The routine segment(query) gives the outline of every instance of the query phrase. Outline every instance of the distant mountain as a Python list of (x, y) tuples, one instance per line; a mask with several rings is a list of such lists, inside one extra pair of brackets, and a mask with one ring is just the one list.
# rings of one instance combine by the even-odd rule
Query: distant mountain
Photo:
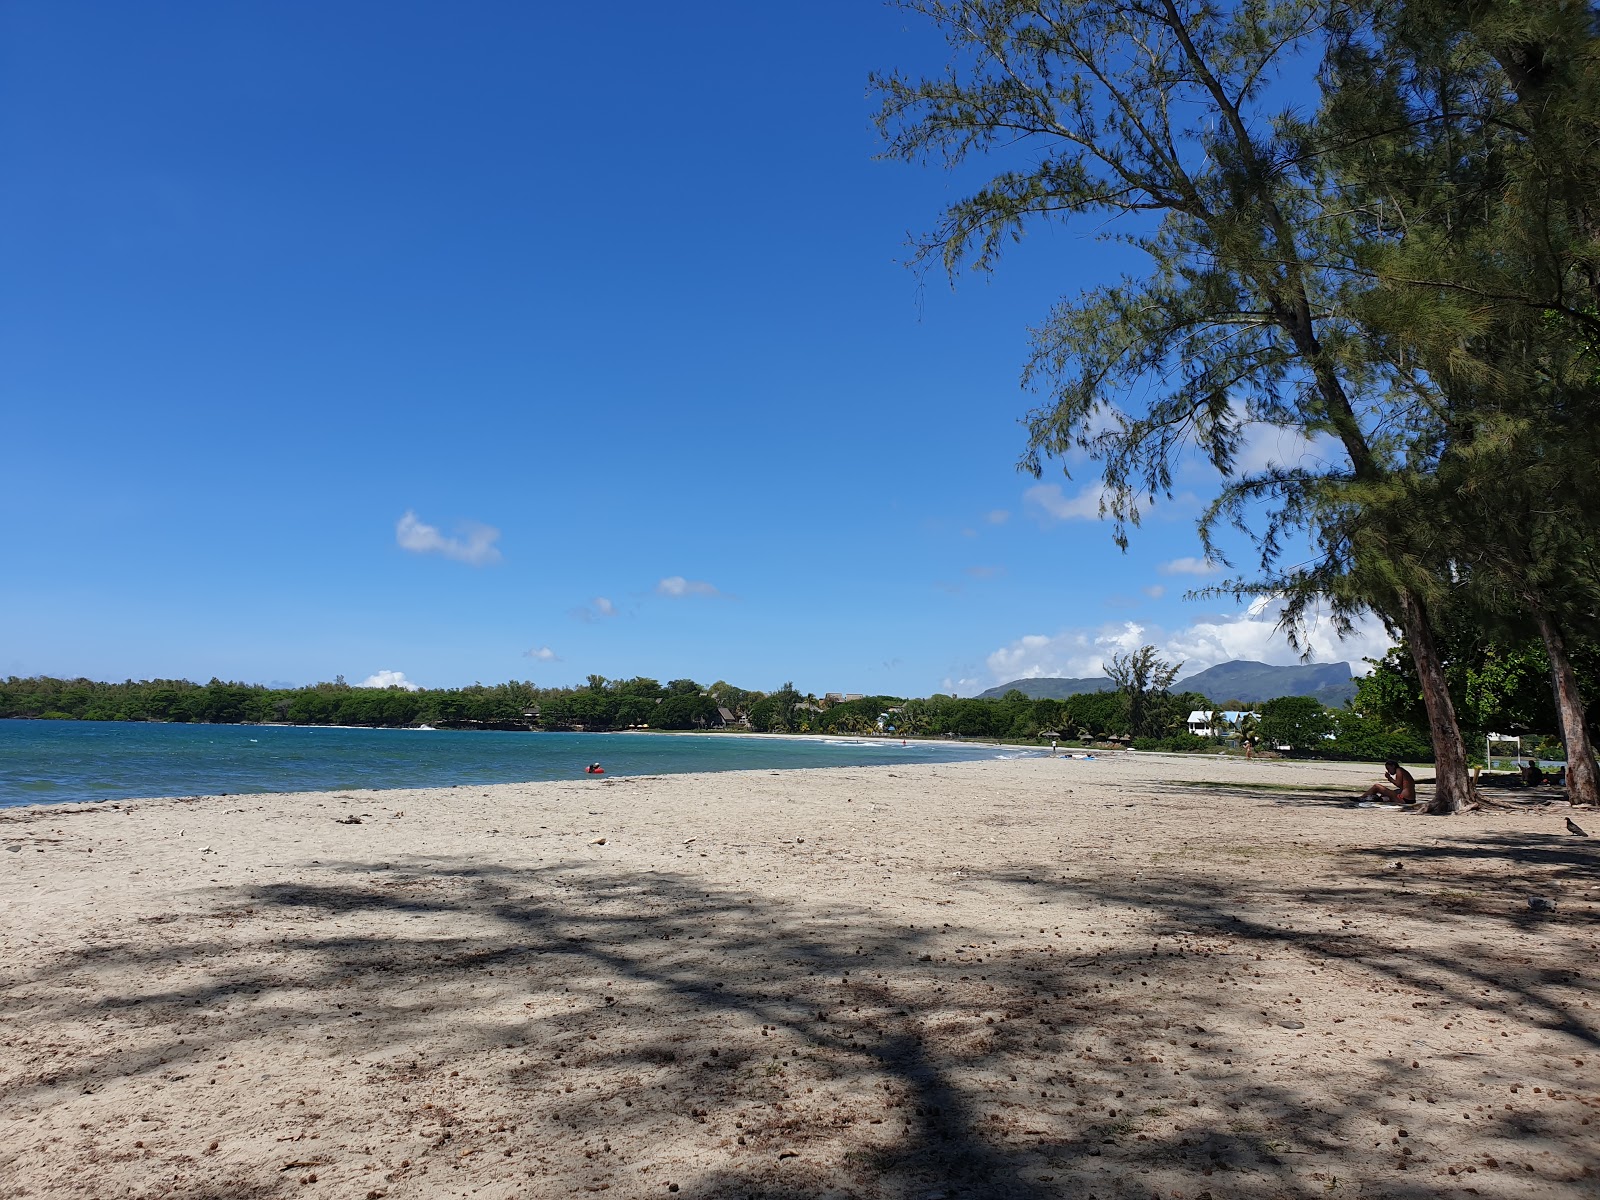
[[(1285, 696), (1309, 696), (1335, 708), (1356, 694), (1349, 663), (1278, 666), (1253, 661), (1241, 660), (1217, 665), (1177, 681), (1173, 690), (1199, 692), (1214, 701), (1238, 700), (1250, 704)], [(1017, 689), (1033, 699), (1059, 699), (1078, 694), (1113, 690), (1115, 685), (1104, 676), (1096, 678), (1037, 678), (1016, 680), (979, 693), (978, 698), (1002, 698), (1009, 690)]]
[(976, 698), (999, 699), (1012, 689), (1020, 690), (1031, 699), (1063, 699), (1072, 695), (1115, 690), (1115, 684), (1108, 678), (1102, 676), (1097, 678), (1033, 678), (1016, 680), (987, 690), (978, 694)]
[(1180, 680), (1174, 689), (1199, 692), (1216, 701), (1236, 700), (1253, 703), (1286, 696), (1312, 697), (1331, 707), (1337, 707), (1356, 694), (1349, 663), (1344, 662), (1329, 664), (1303, 664), (1280, 666), (1245, 660), (1240, 660), (1217, 665)]

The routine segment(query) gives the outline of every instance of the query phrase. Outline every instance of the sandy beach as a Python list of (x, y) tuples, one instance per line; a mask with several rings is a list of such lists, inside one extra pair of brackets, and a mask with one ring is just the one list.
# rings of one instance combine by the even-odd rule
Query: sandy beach
[(435, 790), (218, 797), (0, 812), (0, 1197), (534, 1197), (607, 1192), (617, 1197), (1176, 1197), (1592, 1197), (1600, 1193), (1600, 999), (1596, 992), (1600, 841), (1563, 832), (1564, 810), (1487, 811), (1449, 819), (1345, 807), (1378, 772), (1369, 766), (1133, 756), (591, 780)]

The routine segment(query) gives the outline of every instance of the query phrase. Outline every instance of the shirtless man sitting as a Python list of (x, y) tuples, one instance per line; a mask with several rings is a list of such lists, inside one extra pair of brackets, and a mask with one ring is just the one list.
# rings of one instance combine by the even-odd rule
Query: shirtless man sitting
[(1391, 788), (1381, 784), (1374, 784), (1361, 796), (1360, 801), (1367, 801), (1382, 798), (1390, 802), (1405, 805), (1416, 804), (1415, 780), (1411, 773), (1391, 759), (1384, 764), (1386, 778), (1395, 786)]

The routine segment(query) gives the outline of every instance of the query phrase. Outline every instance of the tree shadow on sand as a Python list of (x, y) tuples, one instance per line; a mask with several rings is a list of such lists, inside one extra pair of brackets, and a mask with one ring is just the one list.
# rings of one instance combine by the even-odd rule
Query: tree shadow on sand
[[(1329, 1096), (1306, 1038), (1336, 1036), (1298, 1002), (1257, 988), (1261, 959), (1357, 966), (1367, 977), (1459, 1007), (1480, 1006), (1491, 988), (1502, 1011), (1574, 1046), (1596, 1047), (1594, 1027), (1574, 1015), (1565, 986), (1533, 963), (1415, 951), (1381, 931), (1347, 932), (1269, 917), (1310, 903), (1392, 926), (1415, 911), (1378, 864), (1356, 856), (1339, 887), (1283, 878), (1242, 899), (1175, 863), (1158, 878), (1087, 868), (1069, 880), (1053, 865), (967, 878), (1010, 912), (1005, 929), (899, 924), (848, 903), (790, 903), (674, 873), (493, 865), (442, 857), (330, 864), (316, 881), (214, 889), (208, 911), (171, 921), (162, 942), (86, 947), (22, 982), (33, 1023), (113, 1021), (141, 1035), (51, 1063), (19, 1083), (15, 1094), (66, 1098), (126, 1079), (167, 1077), (203, 1043), (208, 1056), (248, 1051), (263, 1024), (304, 1080), (321, 1070), (312, 1051), (326, 1043), (362, 1067), (360, 1128), (391, 1186), (422, 1196), (440, 1176), (470, 1186), (660, 1194), (671, 1181), (690, 1197), (1036, 1198), (1066, 1196), (1311, 1197), (1352, 1179), (1391, 1197), (1433, 1196), (1512, 1167), (1553, 1195), (1580, 1194), (1592, 1154), (1566, 1109), (1530, 1107), (1486, 1115), (1466, 1148), (1433, 1116), (1481, 1102), (1404, 1060), (1347, 1052), (1355, 1083)], [(1437, 856), (1460, 868), (1543, 852), (1541, 846), (1466, 838)], [(1089, 917), (1090, 935), (1059, 936), (1062, 905)], [(1455, 924), (1519, 918), (1442, 910), (1425, 918)], [(1551, 1090), (1582, 1091), (1583, 1068), (1571, 1066)], [(1564, 870), (1593, 869), (1593, 857), (1565, 862), (1529, 861)], [(1408, 1011), (1412, 1000), (1368, 1000)]]

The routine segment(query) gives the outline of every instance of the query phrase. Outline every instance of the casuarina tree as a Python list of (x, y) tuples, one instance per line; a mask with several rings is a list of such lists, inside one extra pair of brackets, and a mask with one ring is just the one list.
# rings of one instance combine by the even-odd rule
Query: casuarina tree
[(1545, 646), (1556, 710), (1568, 753), (1570, 793), (1579, 802), (1600, 803), (1600, 781), (1571, 650), (1575, 638), (1593, 632), (1600, 605), (1600, 478), (1592, 467), (1600, 451), (1600, 42), (1591, 5), (1560, 0), (1532, 4), (1493, 0), (1358, 0), (1332, 8), (1322, 110), (1311, 138), (1364, 249), (1355, 267), (1374, 284), (1359, 297), (1360, 319), (1381, 338), (1403, 343), (1413, 365), (1408, 386), (1433, 393), (1448, 435), (1419, 507), (1435, 528), (1434, 555), (1448, 564), (1453, 605), (1467, 600), (1483, 633), (1515, 638), (1531, 627)]
[[(1424, 395), (1395, 386), (1404, 358), (1351, 320), (1349, 296), (1371, 285), (1351, 270), (1353, 226), (1333, 212), (1323, 164), (1304, 153), (1303, 127), (1277, 92), (1285, 72), (1305, 72), (1324, 51), (1328, 5), (1307, 0), (1250, 0), (1224, 8), (1201, 0), (965, 0), (913, 0), (903, 5), (942, 27), (953, 51), (944, 73), (923, 78), (874, 76), (890, 156), (956, 165), (980, 156), (996, 161), (997, 173), (953, 205), (918, 246), (919, 260), (987, 268), (1037, 220), (1117, 221), (1114, 235), (1144, 255), (1148, 273), (1067, 297), (1037, 330), (1026, 381), (1047, 393), (1048, 402), (1031, 416), (1024, 466), (1032, 471), (1085, 454), (1100, 467), (1101, 505), (1122, 545), (1153, 498), (1171, 494), (1174, 472), (1198, 454), (1223, 481), (1202, 528), (1209, 549), (1216, 522), (1233, 521), (1254, 536), (1260, 559), (1259, 591), (1328, 591), (1340, 621), (1362, 607), (1376, 611), (1405, 636), (1423, 686), (1437, 765), (1436, 812), (1453, 812), (1470, 800), (1465, 751), (1429, 624), (1425, 578), (1432, 565), (1404, 541), (1414, 526), (1376, 505), (1398, 478), (1427, 470), (1438, 452), (1439, 421)], [(1330, 446), (1329, 461), (1244, 470), (1239, 454), (1249, 438), (1276, 429)], [(1284, 560), (1308, 539), (1323, 558), (1315, 572)]]

